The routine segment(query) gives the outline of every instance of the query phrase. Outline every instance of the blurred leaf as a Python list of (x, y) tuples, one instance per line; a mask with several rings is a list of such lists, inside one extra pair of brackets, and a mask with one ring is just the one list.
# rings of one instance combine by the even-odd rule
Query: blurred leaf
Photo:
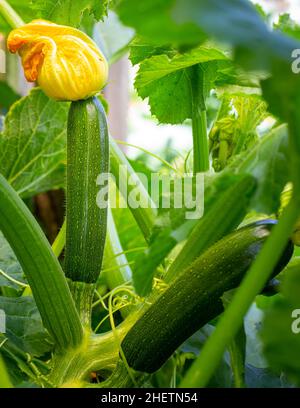
[(51, 350), (52, 346), (49, 335), (47, 333), (42, 324), (41, 318), (35, 303), (32, 297), (21, 297), (17, 298), (9, 297), (0, 297), (0, 309), (4, 310), (6, 317), (6, 331), (5, 336), (18, 347), (36, 357), (40, 356)]
[(5, 120), (4, 129), (0, 134), (0, 171), (8, 180), (19, 194), (25, 197), (31, 196), (39, 192), (52, 188), (61, 186), (64, 182), (64, 175), (61, 169), (62, 163), (65, 159), (66, 129), (66, 124), (68, 109), (68, 103), (56, 102), (50, 99), (39, 89), (35, 87), (26, 98), (25, 97), (13, 105)]
[(300, 48), (297, 42), (277, 32), (271, 32), (251, 2), (247, 0), (154, 0), (144, 0), (138, 3), (134, 0), (123, 0), (119, 6), (118, 11), (123, 22), (135, 28), (137, 33), (160, 45), (174, 43), (178, 45), (193, 44), (201, 44), (206, 35), (212, 36), (222, 42), (232, 44), (236, 49), (240, 61), (257, 69), (271, 67), (270, 62), (278, 59), (291, 62), (291, 51), (296, 48)]
[(247, 0), (210, 0), (209, 2), (205, 0), (175, 0), (173, 12), (173, 16), (179, 24), (188, 23), (192, 22), (198, 24), (205, 33), (214, 37), (223, 42), (229, 43), (236, 48), (238, 59), (246, 65), (256, 69), (270, 68), (276, 60), (291, 62), (291, 51), (299, 46), (297, 42), (277, 32), (271, 32), (251, 2)]
[[(199, 354), (205, 343), (210, 336), (214, 330), (214, 326), (207, 324), (199, 330), (181, 345), (179, 349), (182, 352), (189, 355), (193, 354), (195, 359)], [(232, 374), (229, 361), (229, 357), (226, 352), (223, 357), (208, 386), (208, 387), (212, 387), (227, 388), (231, 387), (232, 381)], [(193, 361), (193, 357), (189, 357), (190, 361), (188, 365), (189, 367)]]
[(270, 307), (265, 310), (265, 316), (261, 333), (264, 353), (272, 368), (278, 372), (284, 371), (292, 381), (300, 385), (300, 361), (298, 357), (300, 353), (300, 333), (295, 332), (293, 326), (295, 323), (298, 328), (297, 319), (298, 315), (293, 317), (293, 310), (300, 310), (300, 272), (299, 263), (288, 268), (288, 272), (286, 272), (283, 280), (282, 291), (282, 296), (277, 296), (275, 301), (271, 303)]
[(87, 11), (91, 14), (93, 14), (96, 20), (101, 20), (107, 14), (107, 10), (110, 0), (37, 0), (32, 2), (32, 9), (37, 13), (40, 18), (46, 19), (56, 23), (66, 25), (78, 27), (80, 24), (84, 13)]
[(259, 336), (259, 330), (260, 332), (263, 317), (263, 313), (258, 306), (254, 303), (250, 308), (247, 314), (244, 319), (244, 323), (246, 335), (246, 364), (253, 367), (263, 369), (267, 369), (268, 365), (263, 355), (262, 348), (262, 342)]
[(202, 75), (203, 91), (204, 97), (207, 97), (210, 90), (218, 81), (226, 79), (226, 70), (230, 70), (231, 64), (230, 60), (220, 51), (216, 49), (207, 47), (200, 47), (183, 54), (177, 54), (172, 58), (165, 54), (152, 56), (152, 57), (141, 62), (139, 71), (135, 81), (135, 86), (139, 95), (144, 99), (149, 97), (149, 103), (151, 107), (151, 113), (156, 116), (161, 123), (170, 123), (172, 124), (181, 123), (186, 119), (192, 117), (192, 106), (191, 102), (192, 96), (192, 84), (188, 68), (198, 64), (199, 68), (199, 75)]
[(245, 372), (246, 384), (248, 388), (288, 388), (293, 386), (288, 382), (284, 375), (276, 375), (268, 369), (264, 369), (255, 367), (250, 365), (251, 364), (246, 364), (245, 368)]
[[(1, 232), (0, 233), (0, 269), (8, 275), (16, 280), (21, 282), (25, 282), (22, 270), (20, 265), (14, 253)], [(20, 289), (20, 286), (7, 279), (2, 275), (0, 273), (0, 286), (7, 287), (11, 287), (15, 289)]]
[(172, 17), (171, 12), (174, 2), (174, 0), (145, 0), (141, 1), (131, 0), (122, 0), (117, 7), (117, 11), (124, 24), (134, 27), (138, 33), (148, 38), (152, 42), (182, 44), (191, 44), (203, 41), (206, 38), (201, 29), (192, 23), (178, 25)]
[(15, 92), (6, 82), (0, 81), (0, 96), (1, 94), (0, 108), (4, 108), (9, 109), (12, 104), (20, 98), (21, 97), (17, 94)]
[(261, 138), (259, 142), (249, 151), (236, 157), (229, 167), (239, 172), (252, 174), (257, 179), (258, 187), (251, 203), (251, 208), (256, 210), (259, 213), (272, 214), (278, 210), (280, 203), (280, 195), (285, 185), (289, 180), (289, 170), (287, 165), (288, 159), (288, 134), (286, 125), (281, 125), (273, 130), (267, 135)]

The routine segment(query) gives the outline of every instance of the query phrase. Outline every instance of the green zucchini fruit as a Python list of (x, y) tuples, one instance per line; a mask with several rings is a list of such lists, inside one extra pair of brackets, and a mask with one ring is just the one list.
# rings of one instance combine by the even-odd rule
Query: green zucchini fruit
[(94, 97), (87, 100), (76, 101), (71, 104), (68, 120), (67, 145), (67, 188), (66, 199), (67, 203), (66, 216), (67, 223), (66, 232), (65, 271), (67, 277), (73, 281), (89, 283), (95, 283), (100, 273), (103, 255), (107, 224), (107, 208), (99, 208), (96, 201), (99, 188), (96, 182), (99, 175), (109, 171), (109, 145), (107, 124), (105, 112), (101, 102)]
[[(182, 343), (196, 331), (223, 311), (221, 297), (223, 293), (238, 286), (269, 235), (276, 220), (264, 220), (246, 226), (228, 235), (213, 245), (201, 255), (183, 272), (177, 277), (169, 287), (145, 313), (136, 323), (126, 335), (121, 345), (124, 354), (129, 366), (137, 371), (152, 373), (159, 369), (163, 364)], [(293, 252), (293, 244), (289, 242), (273, 274), (274, 277), (289, 261)]]

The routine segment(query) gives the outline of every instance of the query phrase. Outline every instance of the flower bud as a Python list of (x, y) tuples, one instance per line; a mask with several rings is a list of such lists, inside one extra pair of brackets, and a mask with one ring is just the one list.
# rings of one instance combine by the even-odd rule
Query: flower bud
[(35, 20), (30, 23), (14, 30), (10, 33), (7, 42), (9, 50), (13, 53), (18, 52), (21, 57), (25, 75), (27, 81), (32, 82), (36, 81), (46, 94), (50, 97), (57, 100), (71, 101), (85, 99), (94, 95), (101, 90), (106, 83), (108, 75), (108, 66), (107, 61), (94, 42), (86, 34), (72, 27), (58, 25), (44, 20)]

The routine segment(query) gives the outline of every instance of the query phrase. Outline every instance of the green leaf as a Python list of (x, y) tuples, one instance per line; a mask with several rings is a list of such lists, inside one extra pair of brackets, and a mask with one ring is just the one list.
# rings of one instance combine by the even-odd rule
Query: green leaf
[(11, 105), (19, 99), (19, 95), (17, 95), (14, 91), (6, 82), (0, 81), (0, 92), (1, 98), (0, 107), (8, 109)]
[[(0, 231), (0, 269), (15, 280), (25, 283), (22, 269), (14, 253), (9, 245), (3, 236), (3, 235)], [(11, 287), (15, 289), (21, 288), (15, 283), (9, 280), (0, 274), (0, 286), (7, 287)]]
[(42, 324), (41, 318), (35, 303), (32, 297), (24, 297), (14, 298), (0, 297), (0, 309), (5, 310), (6, 320), (6, 331), (5, 336), (16, 345), (23, 350), (36, 357), (40, 356), (51, 350), (52, 346), (49, 335), (47, 333)]
[[(149, 102), (152, 114), (156, 116), (161, 123), (170, 123), (172, 124), (181, 123), (186, 119), (192, 117), (191, 92), (191, 80), (188, 69), (190, 67), (198, 64), (203, 74), (203, 85), (205, 97), (218, 80), (220, 80), (224, 74), (225, 70), (230, 68), (231, 64), (230, 60), (220, 51), (216, 49), (207, 47), (200, 47), (183, 54), (177, 54), (172, 58), (165, 54), (154, 56), (141, 62), (139, 71), (135, 81), (135, 86), (140, 96), (144, 99), (149, 97)], [(168, 105), (168, 109), (164, 108)]]
[(221, 2), (217, 0), (211, 0), (208, 2), (205, 0), (176, 0), (173, 12), (173, 16), (179, 24), (191, 22), (198, 24), (205, 33), (214, 37), (221, 41), (232, 44), (236, 49), (239, 59), (244, 63), (257, 69), (262, 68), (270, 67), (275, 60), (283, 60), (290, 63), (291, 51), (297, 47), (297, 42), (276, 32), (271, 32), (251, 2), (247, 0), (224, 0)]
[(270, 67), (270, 62), (279, 59), (290, 63), (292, 50), (300, 47), (294, 40), (285, 36), (278, 32), (271, 32), (266, 24), (251, 2), (247, 0), (166, 0), (144, 0), (138, 3), (134, 0), (123, 0), (118, 9), (119, 14), (124, 23), (134, 27), (138, 34), (145, 36), (151, 41), (158, 43), (174, 43), (178, 45), (193, 44), (201, 44), (205, 35), (212, 36), (223, 43), (228, 43), (234, 46), (241, 61), (255, 68)]
[(251, 203), (251, 208), (255, 210), (259, 213), (271, 214), (277, 211), (280, 205), (280, 195), (285, 185), (289, 180), (289, 170), (287, 165), (288, 159), (288, 134), (286, 125), (281, 125), (273, 130), (265, 136), (249, 151), (236, 157), (230, 167), (238, 172), (248, 173), (254, 176), (258, 182), (258, 186)]
[(33, 2), (33, 7), (36, 12), (38, 12), (40, 17), (46, 19), (50, 20), (53, 22), (60, 24), (78, 27), (80, 25), (84, 12), (88, 11), (91, 14), (93, 14), (96, 20), (100, 20), (107, 14), (107, 10), (110, 0), (38, 0)]
[(23, 98), (13, 105), (5, 119), (4, 128), (0, 135), (0, 171), (8, 180), (17, 192), (23, 197), (27, 197), (48, 189), (61, 186), (64, 182), (64, 176), (61, 170), (63, 161), (65, 160), (66, 128), (66, 124), (68, 109), (68, 104), (54, 101), (50, 99), (39, 89), (35, 87), (28, 96)]
[(293, 330), (294, 323), (298, 326), (296, 320), (299, 315), (293, 317), (293, 311), (300, 308), (300, 272), (299, 263), (295, 263), (286, 269), (283, 281), (282, 291), (282, 295), (277, 296), (276, 299), (265, 312), (266, 313), (261, 333), (263, 343), (264, 353), (273, 370), (286, 372), (291, 380), (300, 386), (300, 362), (298, 358), (300, 351), (300, 335)]
[(193, 23), (178, 25), (174, 20), (171, 13), (174, 2), (174, 0), (145, 0), (141, 1), (131, 0), (122, 0), (117, 7), (117, 11), (124, 24), (134, 27), (138, 33), (148, 38), (152, 42), (182, 44), (191, 44), (203, 41), (205, 37), (202, 30)]
[(171, 59), (176, 53), (171, 47), (167, 46), (155, 46), (149, 42), (146, 38), (140, 36), (136, 36), (130, 45), (130, 59), (133, 65), (136, 65), (144, 60), (156, 55), (167, 54)]

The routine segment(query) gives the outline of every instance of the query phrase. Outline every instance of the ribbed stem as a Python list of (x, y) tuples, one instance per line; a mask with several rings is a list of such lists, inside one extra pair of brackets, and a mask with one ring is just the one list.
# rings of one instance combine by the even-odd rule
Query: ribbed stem
[(207, 123), (205, 102), (204, 95), (204, 85), (203, 72), (200, 66), (196, 65), (191, 68), (191, 80), (192, 102), (192, 128), (193, 138), (194, 176), (199, 172), (205, 172), (209, 170), (209, 152), (207, 130)]
[(68, 282), (72, 296), (74, 300), (79, 316), (82, 324), (87, 330), (91, 330), (91, 321), (92, 305), (95, 289), (96, 284), (88, 284), (84, 282), (75, 282), (69, 279), (68, 278)]

